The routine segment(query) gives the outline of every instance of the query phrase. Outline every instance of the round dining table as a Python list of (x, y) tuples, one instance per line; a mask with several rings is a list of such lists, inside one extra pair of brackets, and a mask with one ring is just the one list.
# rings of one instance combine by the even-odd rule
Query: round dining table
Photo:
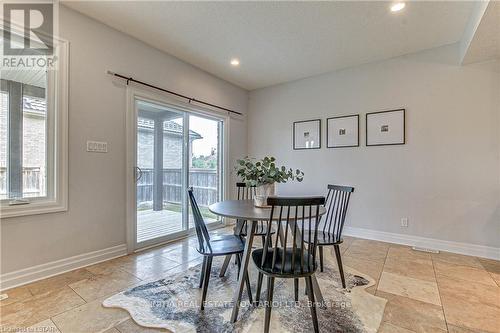
[[(210, 205), (209, 209), (212, 213), (223, 217), (236, 219), (237, 222), (235, 230), (235, 234), (240, 234), (245, 221), (249, 221), (250, 227), (247, 227), (247, 232), (244, 252), (237, 287), (234, 292), (233, 297), (233, 308), (231, 318), (231, 322), (236, 322), (238, 315), (246, 275), (250, 259), (255, 229), (258, 221), (270, 222), (270, 220), (277, 221), (279, 218), (279, 209), (275, 210), (271, 219), (271, 208), (254, 206), (253, 200), (225, 200)], [(306, 208), (303, 212), (300, 208), (297, 213), (294, 207), (290, 207), (290, 220), (294, 221), (306, 219), (315, 214), (315, 209), (310, 210)], [(323, 302), (323, 297), (317, 281), (313, 274), (313, 291), (317, 300), (321, 305)], [(223, 276), (231, 257), (227, 256), (221, 274)], [(323, 216), (326, 212), (326, 207), (319, 206), (319, 214)], [(282, 237), (282, 232), (278, 229), (278, 235)], [(296, 239), (300, 242), (300, 236)]]

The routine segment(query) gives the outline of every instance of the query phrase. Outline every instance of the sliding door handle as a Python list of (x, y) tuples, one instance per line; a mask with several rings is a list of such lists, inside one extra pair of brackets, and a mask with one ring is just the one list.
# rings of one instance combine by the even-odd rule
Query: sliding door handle
[(136, 166), (135, 169), (135, 181), (137, 184), (142, 177), (143, 175), (143, 172), (141, 168)]

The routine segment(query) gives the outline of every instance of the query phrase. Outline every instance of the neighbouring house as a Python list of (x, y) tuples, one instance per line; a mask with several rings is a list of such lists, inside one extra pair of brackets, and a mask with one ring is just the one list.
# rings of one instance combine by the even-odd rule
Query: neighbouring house
[[(182, 176), (181, 172), (183, 161), (183, 126), (172, 120), (163, 121), (163, 133), (162, 172), (163, 192), (160, 207), (166, 202), (177, 203), (181, 201), (182, 194), (181, 190), (182, 180)], [(152, 209), (154, 200), (154, 174), (155, 141), (154, 124), (155, 120), (146, 118), (139, 117), (137, 127), (137, 154), (138, 166), (140, 169), (140, 175), (137, 182), (137, 202), (140, 209)], [(196, 140), (202, 139), (202, 136), (195, 131), (189, 130), (189, 167), (192, 167), (193, 153), (192, 144)]]
[[(182, 154), (183, 132), (183, 126), (172, 120), (163, 122), (164, 133), (163, 134), (163, 169), (180, 169), (182, 166)], [(153, 168), (154, 164), (154, 121), (146, 118), (138, 118), (138, 155), (139, 167), (147, 169)], [(189, 133), (189, 146), (190, 156), (189, 154), (190, 166), (193, 158), (192, 149), (192, 144), (194, 140), (202, 139), (201, 135), (194, 131), (190, 130)]]
[[(45, 156), (46, 152), (46, 102), (44, 98), (24, 95), (22, 99), (23, 115), (22, 165), (23, 183), (23, 197), (39, 196), (43, 196), (46, 190), (45, 182), (46, 174)], [(7, 175), (8, 141), (7, 137), (8, 127), (8, 93), (1, 90), (0, 119), (0, 199), (6, 198), (7, 188)]]

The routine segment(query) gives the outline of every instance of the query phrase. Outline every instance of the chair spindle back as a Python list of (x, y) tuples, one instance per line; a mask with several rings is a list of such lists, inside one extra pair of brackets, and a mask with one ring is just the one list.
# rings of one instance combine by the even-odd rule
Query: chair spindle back
[[(253, 199), (255, 195), (255, 186), (247, 186), (246, 183), (242, 182), (238, 182), (236, 183), (237, 191), (237, 200), (253, 200)], [(255, 233), (260, 234), (264, 233), (265, 231), (264, 226), (264, 222), (262, 221), (258, 221), (257, 224), (256, 228)]]
[[(281, 237), (276, 237), (274, 244), (270, 234), (271, 227), (268, 228), (264, 249), (270, 248), (262, 254), (262, 266), (264, 266), (267, 256), (272, 255), (271, 269), (277, 266), (277, 260), (281, 260), (281, 271), (275, 273), (282, 274), (286, 271), (293, 273), (299, 269), (300, 273), (309, 272), (313, 272), (316, 268), (316, 252), (318, 227), (320, 220), (320, 206), (325, 205), (325, 197), (319, 197), (293, 198), (279, 197), (269, 197), (267, 203), (271, 206), (270, 221), (277, 224), (277, 230), (284, 229), (284, 241), (278, 247), (278, 241)], [(310, 242), (304, 241), (304, 236), (306, 232), (310, 239), (314, 238), (314, 242)], [(289, 259), (289, 265), (285, 268), (287, 261), (287, 256)], [(287, 244), (290, 239), (292, 244)]]
[(327, 210), (324, 221), (322, 231), (327, 238), (333, 237), (332, 242), (340, 242), (343, 228), (348, 208), (351, 193), (354, 192), (354, 187), (334, 185), (328, 185), (328, 194), (327, 194), (325, 207)]
[(238, 182), (236, 183), (237, 191), (237, 200), (250, 200), (254, 198), (255, 192), (255, 187), (251, 186), (247, 186), (246, 183), (242, 182)]
[(188, 190), (188, 194), (194, 219), (195, 228), (198, 241), (199, 245), (199, 251), (202, 253), (211, 252), (210, 241), (210, 236), (200, 211), (193, 193), (193, 189), (191, 186)]

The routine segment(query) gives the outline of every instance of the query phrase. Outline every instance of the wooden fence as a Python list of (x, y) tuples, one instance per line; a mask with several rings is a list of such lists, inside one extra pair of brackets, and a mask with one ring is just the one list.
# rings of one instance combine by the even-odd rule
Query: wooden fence
[[(190, 169), (189, 176), (189, 184), (193, 187), (195, 195), (200, 206), (207, 206), (219, 200), (218, 191), (218, 174), (217, 170), (209, 169)], [(181, 169), (163, 169), (163, 199), (164, 203), (181, 203), (182, 199), (182, 176)], [(40, 168), (23, 168), (23, 193), (25, 197), (33, 197), (43, 195), (45, 191), (45, 183)], [(153, 202), (153, 191), (154, 169), (142, 169), (143, 174), (137, 185), (137, 204)], [(0, 168), (0, 199), (7, 199), (7, 173), (6, 168)]]
[[(41, 172), (41, 168), (37, 167), (23, 167), (22, 170), (22, 181), (23, 197), (35, 197), (45, 195), (45, 178)], [(4, 167), (0, 167), (0, 199), (7, 199), (7, 186), (8, 180), (7, 169)]]
[[(201, 206), (207, 206), (219, 200), (218, 191), (218, 174), (217, 170), (211, 169), (190, 169), (189, 176), (189, 185), (193, 187), (194, 193), (198, 203)], [(163, 203), (181, 203), (182, 199), (182, 174), (181, 169), (163, 169)], [(137, 185), (137, 205), (153, 203), (153, 197), (154, 169), (142, 169), (142, 176)]]

